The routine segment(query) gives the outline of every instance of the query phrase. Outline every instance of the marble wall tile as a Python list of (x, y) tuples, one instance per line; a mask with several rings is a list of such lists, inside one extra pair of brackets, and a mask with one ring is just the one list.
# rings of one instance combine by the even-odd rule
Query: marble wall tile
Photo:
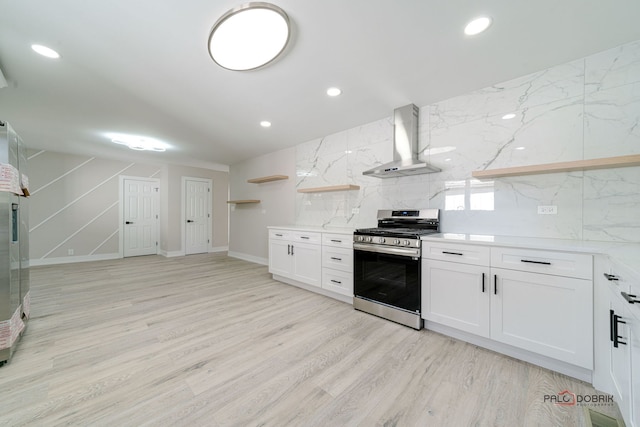
[(640, 166), (615, 169), (587, 171), (584, 178), (584, 240), (590, 240), (640, 242)]
[[(436, 178), (442, 180), (457, 180), (469, 178), (472, 171), (514, 166), (556, 162), (581, 159), (583, 150), (583, 97), (579, 96), (548, 103), (522, 110), (513, 119), (505, 120), (500, 115), (496, 115), (447, 127), (434, 128), (431, 133), (431, 163), (443, 170)], [(434, 109), (431, 115), (432, 121), (438, 121), (438, 110)]]
[(585, 58), (585, 92), (590, 93), (622, 86), (634, 83), (640, 83), (640, 41), (635, 41)]
[[(631, 154), (640, 154), (640, 81), (590, 93), (586, 95), (585, 104), (585, 124), (584, 155), (585, 159), (619, 156)], [(638, 67), (638, 76), (640, 79), (640, 67)]]
[(561, 65), (472, 92), (464, 95), (433, 104), (431, 124), (432, 129), (446, 128), (458, 124), (483, 119), (487, 117), (518, 111), (536, 106), (582, 95), (584, 87), (584, 60), (579, 60)]
[[(455, 233), (488, 234), (575, 239), (582, 239), (582, 173), (567, 173), (538, 176), (505, 178), (481, 181), (473, 179), (431, 182), (432, 194), (429, 206), (441, 208), (441, 227), (443, 231)], [(540, 205), (558, 205), (558, 215), (539, 215), (536, 208)]]

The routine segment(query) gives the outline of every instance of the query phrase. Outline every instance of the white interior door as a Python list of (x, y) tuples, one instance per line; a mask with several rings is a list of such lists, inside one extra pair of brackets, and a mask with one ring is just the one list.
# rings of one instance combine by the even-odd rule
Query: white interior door
[(209, 229), (210, 215), (209, 211), (210, 201), (210, 180), (191, 178), (185, 178), (184, 183), (185, 205), (184, 209), (185, 231), (185, 255), (200, 253), (204, 253), (208, 252), (209, 242)]
[(123, 179), (123, 257), (157, 254), (158, 214), (159, 188), (157, 180), (131, 179)]

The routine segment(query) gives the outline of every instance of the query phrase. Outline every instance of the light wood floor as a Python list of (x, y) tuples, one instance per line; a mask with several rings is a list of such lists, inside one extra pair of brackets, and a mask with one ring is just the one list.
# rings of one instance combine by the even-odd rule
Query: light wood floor
[[(417, 331), (354, 310), (347, 304), (271, 280), (266, 267), (227, 257), (224, 253), (167, 259), (160, 256), (32, 268), (32, 319), (12, 361), (0, 369), (0, 425), (165, 426), (551, 426), (585, 425), (584, 407), (562, 407), (543, 401), (545, 395), (568, 389), (579, 394), (596, 393), (590, 385), (426, 330)], [(596, 407), (601, 412), (617, 414), (617, 407)]]

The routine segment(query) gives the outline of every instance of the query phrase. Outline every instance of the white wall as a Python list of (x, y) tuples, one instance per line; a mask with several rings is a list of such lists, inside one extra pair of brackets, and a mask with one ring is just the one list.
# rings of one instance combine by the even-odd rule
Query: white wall
[(33, 265), (41, 264), (117, 257), (119, 250), (119, 175), (161, 178), (161, 166), (44, 151), (28, 150), (28, 172), (30, 192), (29, 202), (30, 256)]
[(166, 255), (183, 255), (181, 181), (183, 176), (211, 179), (213, 183), (212, 196), (213, 211), (211, 220), (212, 238), (210, 250), (226, 250), (228, 246), (228, 173), (219, 171), (175, 165), (155, 165), (44, 151), (29, 150), (28, 173), (31, 193), (29, 214), (30, 222), (30, 256), (32, 265), (114, 258), (119, 257), (119, 175), (160, 178), (160, 253)]
[[(439, 173), (410, 177), (384, 179), (362, 176), (363, 171), (392, 159), (392, 130), (391, 117), (295, 146), (296, 188), (358, 183), (360, 190), (338, 193), (281, 193), (280, 203), (290, 203), (290, 196), (295, 199), (295, 218), (291, 222), (286, 218), (270, 218), (265, 225), (293, 223), (302, 225), (358, 227), (375, 225), (376, 210), (386, 208), (440, 208), (443, 232), (640, 242), (640, 167), (481, 180), (471, 179), (471, 171), (504, 167), (596, 158), (640, 153), (640, 41), (420, 108), (420, 156), (443, 170)], [(289, 153), (281, 152), (232, 166), (231, 193), (239, 192), (239, 182), (254, 175), (246, 165), (262, 166), (279, 158), (287, 163)], [(232, 246), (245, 249), (248, 237), (238, 231), (250, 226), (254, 217), (237, 217), (231, 231)], [(557, 205), (558, 215), (537, 215), (538, 205)], [(516, 113), (515, 119), (503, 120), (505, 113)], [(262, 244), (262, 252), (254, 256), (266, 257), (268, 252)]]
[[(230, 236), (229, 251), (230, 255), (266, 264), (268, 251), (267, 236), (267, 226), (275, 224), (291, 224), (295, 222), (295, 187), (296, 181), (295, 158), (296, 148), (291, 148), (262, 156), (236, 165), (230, 169), (230, 199), (256, 199), (262, 201), (257, 204), (230, 204)], [(274, 175), (286, 175), (289, 179), (258, 184), (248, 183), (247, 179), (269, 176)]]

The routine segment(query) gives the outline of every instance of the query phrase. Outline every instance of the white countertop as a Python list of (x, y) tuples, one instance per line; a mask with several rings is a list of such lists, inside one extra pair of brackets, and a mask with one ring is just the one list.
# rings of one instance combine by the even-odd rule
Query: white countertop
[(589, 241), (526, 237), (483, 235), (441, 233), (421, 237), (421, 240), (428, 241), (440, 242), (474, 244), (486, 246), (516, 247), (520, 248), (576, 252), (608, 255), (613, 261), (618, 263), (630, 270), (640, 278), (640, 243)]
[(354, 228), (332, 227), (306, 226), (308, 225), (286, 225), (282, 226), (268, 226), (267, 229), (277, 229), (297, 231), (318, 232), (330, 233), (341, 234), (352, 234), (355, 230)]

